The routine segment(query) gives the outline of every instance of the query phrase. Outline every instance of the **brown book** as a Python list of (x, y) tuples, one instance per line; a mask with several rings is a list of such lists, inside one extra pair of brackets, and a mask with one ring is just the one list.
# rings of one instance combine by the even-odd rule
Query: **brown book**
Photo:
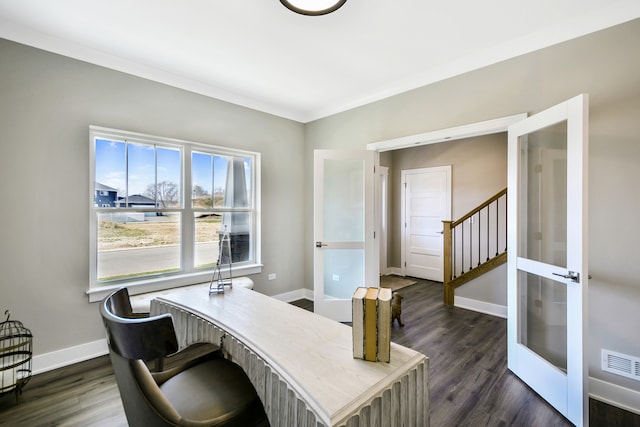
[(353, 357), (355, 358), (364, 359), (364, 303), (367, 291), (367, 288), (363, 287), (358, 287), (354, 293), (352, 299), (352, 324), (353, 346)]
[(381, 362), (390, 362), (390, 347), (391, 313), (391, 306), (392, 290), (388, 288), (380, 288), (378, 293), (377, 314), (377, 360)]
[(364, 335), (365, 351), (365, 360), (372, 361), (376, 361), (377, 357), (377, 304), (378, 288), (368, 288), (365, 300), (365, 331)]

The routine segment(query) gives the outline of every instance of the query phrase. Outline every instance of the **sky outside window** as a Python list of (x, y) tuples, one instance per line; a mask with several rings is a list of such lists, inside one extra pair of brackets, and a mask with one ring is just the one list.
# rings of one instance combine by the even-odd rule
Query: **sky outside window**
[[(140, 194), (145, 194), (148, 188), (156, 183), (156, 172), (157, 174), (157, 183), (166, 182), (172, 183), (180, 187), (181, 182), (180, 177), (181, 164), (180, 159), (181, 150), (144, 144), (128, 143), (103, 139), (96, 139), (96, 155), (95, 178), (97, 182), (119, 190), (119, 196), (124, 196), (127, 182), (129, 195)], [(128, 177), (127, 174), (127, 161), (126, 150), (128, 150)], [(156, 154), (157, 156), (157, 168), (156, 165)]]

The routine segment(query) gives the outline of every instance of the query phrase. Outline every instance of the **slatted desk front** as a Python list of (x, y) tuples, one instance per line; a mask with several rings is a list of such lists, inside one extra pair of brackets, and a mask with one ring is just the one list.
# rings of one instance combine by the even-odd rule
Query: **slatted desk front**
[(352, 336), (350, 327), (248, 289), (238, 287), (219, 295), (211, 295), (200, 289), (185, 289), (153, 300), (151, 304), (152, 315), (171, 312), (181, 347), (198, 342), (221, 343), (229, 358), (241, 366), (247, 374), (258, 392), (272, 426), (368, 426), (429, 426), (428, 359), (419, 352), (391, 343), (391, 363), (376, 363), (352, 358)]

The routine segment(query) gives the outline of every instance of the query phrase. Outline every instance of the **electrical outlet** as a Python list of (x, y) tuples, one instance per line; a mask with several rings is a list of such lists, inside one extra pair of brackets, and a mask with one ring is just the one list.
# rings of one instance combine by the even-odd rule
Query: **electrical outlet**
[(275, 280), (276, 278), (276, 273), (272, 273), (268, 275), (268, 280)]
[(333, 274), (332, 279), (333, 277), (333, 281), (339, 281), (340, 279), (339, 275), (337, 274)]

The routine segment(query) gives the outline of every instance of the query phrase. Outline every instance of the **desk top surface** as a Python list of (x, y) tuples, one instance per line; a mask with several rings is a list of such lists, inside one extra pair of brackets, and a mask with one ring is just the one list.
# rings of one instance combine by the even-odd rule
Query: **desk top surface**
[(348, 326), (245, 288), (232, 288), (223, 294), (211, 295), (198, 289), (185, 289), (157, 299), (173, 305), (199, 316), (222, 328), (249, 347), (289, 382), (292, 387), (304, 398), (324, 420), (332, 423), (345, 417), (372, 397), (377, 395), (404, 374), (424, 361), (425, 355), (391, 342), (391, 363), (371, 362), (353, 358), (352, 347), (352, 330)]

